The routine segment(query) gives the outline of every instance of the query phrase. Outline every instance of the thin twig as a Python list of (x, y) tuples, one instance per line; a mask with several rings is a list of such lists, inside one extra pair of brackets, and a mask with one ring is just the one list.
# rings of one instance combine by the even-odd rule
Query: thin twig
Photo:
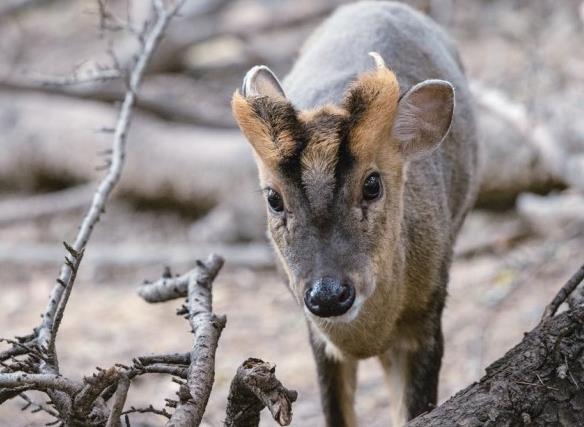
[(167, 411), (164, 409), (160, 409), (160, 410), (153, 407), (153, 405), (151, 405), (145, 408), (140, 408), (132, 407), (128, 410), (124, 411), (121, 415), (126, 415), (134, 413), (150, 413), (163, 416), (169, 419), (171, 418), (171, 414)]
[(42, 411), (56, 418), (59, 418), (59, 414), (52, 409), (44, 405), (34, 401), (30, 398), (24, 393), (18, 394), (21, 399), (28, 403), (21, 409), (25, 410), (32, 406), (33, 407), (32, 412), (37, 412)]
[(541, 321), (542, 322), (554, 316), (557, 310), (561, 304), (565, 302), (568, 297), (578, 286), (584, 279), (584, 263), (564, 285), (559, 291), (554, 298), (550, 304), (548, 304), (544, 311)]
[(139, 363), (142, 365), (147, 365), (159, 363), (170, 364), (175, 364), (186, 365), (190, 364), (190, 353), (172, 353), (168, 354), (159, 354), (145, 355), (135, 358), (135, 363)]

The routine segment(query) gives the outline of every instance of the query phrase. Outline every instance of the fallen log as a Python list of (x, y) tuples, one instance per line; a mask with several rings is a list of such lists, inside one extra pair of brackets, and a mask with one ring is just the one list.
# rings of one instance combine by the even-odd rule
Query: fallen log
[[(420, 416), (408, 423), (407, 427), (436, 426), (507, 426), (522, 425), (545, 426), (556, 425), (569, 426), (584, 425), (584, 364), (582, 356), (584, 352), (584, 307), (580, 306), (551, 318), (546, 318), (533, 330), (525, 335), (523, 340), (501, 358), (489, 366), (484, 377), (469, 386), (429, 413)], [(574, 276), (581, 281), (584, 276), (581, 268)], [(562, 288), (559, 294), (565, 301), (567, 292)], [(572, 291), (575, 287), (572, 279), (567, 283)]]
[[(257, 243), (223, 244), (198, 244), (188, 245), (175, 243), (171, 244), (106, 244), (94, 243), (84, 258), (84, 263), (98, 270), (102, 268), (137, 267), (155, 264), (168, 265), (186, 265), (210, 252), (220, 252), (229, 258), (229, 266), (243, 267), (255, 269), (264, 269), (273, 268), (275, 263), (273, 252), (267, 243)], [(53, 243), (41, 243), (29, 244), (21, 242), (11, 242), (1, 241), (0, 246), (0, 263), (6, 263), (19, 264), (24, 266), (39, 265), (54, 265), (62, 259), (62, 249)]]
[[(121, 195), (144, 201), (163, 202), (174, 207), (180, 206), (193, 217), (203, 214), (219, 202), (229, 199), (248, 207), (246, 212), (262, 212), (264, 207), (258, 201), (257, 185), (251, 151), (238, 132), (182, 125), (167, 122), (142, 114), (134, 117), (126, 168), (118, 190)], [(3, 142), (0, 146), (0, 186), (32, 191), (48, 183), (56, 183), (59, 188), (94, 180), (102, 174), (96, 169), (109, 161), (107, 126), (115, 120), (116, 109), (102, 103), (45, 94), (9, 92), (0, 97), (0, 119), (3, 131)]]

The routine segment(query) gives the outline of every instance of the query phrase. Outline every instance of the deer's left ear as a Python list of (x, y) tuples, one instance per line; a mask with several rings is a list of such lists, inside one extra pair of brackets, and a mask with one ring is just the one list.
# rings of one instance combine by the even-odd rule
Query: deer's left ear
[(393, 142), (398, 144), (398, 150), (406, 160), (414, 160), (426, 156), (433, 152), (445, 138), (451, 126), (455, 102), (455, 95), (453, 86), (448, 82), (441, 80), (426, 80), (416, 85), (403, 95), (398, 104), (391, 134)]

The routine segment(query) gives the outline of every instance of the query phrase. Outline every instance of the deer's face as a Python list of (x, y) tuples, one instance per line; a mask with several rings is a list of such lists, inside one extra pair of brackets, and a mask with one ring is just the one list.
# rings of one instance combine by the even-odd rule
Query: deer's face
[(254, 67), (245, 77), (242, 94), (236, 92), (232, 103), (235, 118), (254, 150), (267, 207), (269, 233), (289, 278), (289, 285), (298, 302), (304, 306), (307, 315), (318, 322), (325, 318), (327, 322), (351, 322), (358, 318), (366, 301), (376, 294), (391, 298), (391, 290), (377, 291), (391, 282), (391, 269), (399, 239), (403, 210), (403, 194), (405, 171), (408, 161), (432, 152), (439, 145), (449, 128), (452, 116), (454, 94), (451, 84), (441, 81), (426, 81), (414, 87), (399, 100), (399, 87), (395, 76), (383, 63), (378, 54), (372, 54), (378, 66), (374, 70), (359, 77), (348, 90), (341, 106), (328, 105), (313, 111), (297, 111), (287, 99), (275, 76), (266, 67)]

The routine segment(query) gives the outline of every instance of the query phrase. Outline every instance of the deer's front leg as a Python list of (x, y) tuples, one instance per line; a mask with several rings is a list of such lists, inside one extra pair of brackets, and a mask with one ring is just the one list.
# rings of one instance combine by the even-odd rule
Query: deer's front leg
[(325, 417), (327, 427), (350, 427), (357, 426), (356, 416), (354, 410), (354, 395), (356, 386), (357, 368), (358, 362), (354, 359), (344, 357), (340, 359), (327, 353), (325, 348), (326, 344), (311, 332), (311, 343), (317, 368), (318, 378), (321, 397), (321, 402)]
[(394, 349), (390, 350), (379, 357), (385, 372), (390, 391), (390, 411), (392, 423), (392, 427), (400, 427), (417, 416), (434, 408), (437, 400), (438, 382), (443, 350), (443, 338), (439, 324), (432, 334), (426, 337), (418, 348), (414, 350), (406, 350)]

